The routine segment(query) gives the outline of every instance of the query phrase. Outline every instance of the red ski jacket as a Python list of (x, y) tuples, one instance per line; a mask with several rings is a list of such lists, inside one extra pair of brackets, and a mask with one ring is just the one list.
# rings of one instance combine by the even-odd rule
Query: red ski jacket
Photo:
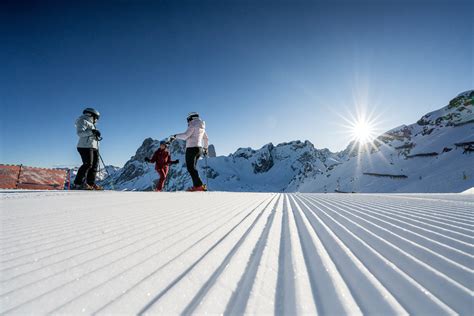
[(163, 169), (168, 167), (168, 165), (178, 163), (177, 161), (173, 161), (171, 160), (171, 156), (168, 150), (162, 150), (160, 147), (154, 154), (150, 161), (151, 163), (155, 163), (155, 168), (156, 170)]

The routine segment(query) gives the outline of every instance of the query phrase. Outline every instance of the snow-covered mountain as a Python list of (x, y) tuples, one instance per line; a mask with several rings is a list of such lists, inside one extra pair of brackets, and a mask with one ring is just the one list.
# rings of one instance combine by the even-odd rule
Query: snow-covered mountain
[[(327, 149), (317, 149), (308, 141), (296, 141), (274, 145), (270, 143), (257, 150), (249, 148), (241, 148), (229, 156), (210, 157), (199, 161), (200, 175), (209, 182), (209, 189), (225, 191), (323, 192), (459, 192), (474, 186), (474, 157), (472, 153), (474, 145), (474, 91), (471, 90), (460, 94), (447, 105), (439, 110), (426, 114), (415, 124), (399, 126), (381, 135), (368, 147), (353, 142), (343, 151), (334, 154)], [(106, 187), (121, 190), (152, 190), (157, 177), (153, 164), (144, 163), (144, 157), (150, 157), (159, 146), (159, 141), (147, 138), (124, 167), (102, 182)], [(176, 141), (169, 147), (173, 159), (179, 159), (180, 163), (171, 167), (165, 186), (166, 191), (182, 190), (192, 185), (184, 163), (184, 142)]]
[[(294, 141), (294, 142), (280, 144), (276, 146), (270, 143), (257, 150), (249, 148), (241, 148), (229, 156), (209, 157), (207, 161), (207, 168), (205, 159), (201, 159), (198, 164), (203, 180), (207, 179), (210, 188), (214, 190), (233, 191), (285, 191), (291, 183), (299, 183), (309, 176), (324, 172), (328, 168), (339, 163), (335, 154), (326, 149), (318, 150), (309, 142)], [(151, 190), (157, 177), (154, 165), (144, 162), (144, 157), (151, 157), (153, 153), (159, 146), (159, 141), (147, 137), (134, 156), (127, 162), (123, 168), (112, 177), (106, 179), (103, 183), (106, 187), (121, 190)], [(165, 190), (169, 191), (182, 190), (193, 184), (184, 164), (185, 145), (184, 141), (174, 141), (169, 148), (173, 159), (179, 159), (179, 164), (171, 166), (165, 186)]]
[(340, 165), (324, 174), (312, 178), (308, 178), (295, 189), (304, 192), (332, 192), (336, 191), (349, 192), (460, 192), (474, 186), (474, 156), (473, 152), (474, 142), (474, 91), (471, 90), (460, 94), (446, 106), (436, 111), (426, 114), (415, 124), (400, 126), (381, 135), (369, 146), (364, 147), (357, 144), (351, 144), (342, 152), (337, 155), (343, 161)]

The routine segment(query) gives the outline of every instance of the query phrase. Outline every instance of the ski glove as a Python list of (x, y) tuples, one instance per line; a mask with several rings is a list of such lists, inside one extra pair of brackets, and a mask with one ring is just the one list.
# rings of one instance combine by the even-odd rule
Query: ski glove
[(150, 158), (146, 157), (144, 159), (145, 162), (151, 162)]
[(208, 149), (207, 148), (203, 148), (203, 154), (204, 156), (208, 156)]
[(99, 130), (95, 129), (96, 130), (92, 130), (93, 135), (98, 138), (102, 137), (101, 136), (101, 134)]
[(178, 164), (179, 162), (178, 158), (177, 160), (173, 161), (171, 161), (171, 164)]

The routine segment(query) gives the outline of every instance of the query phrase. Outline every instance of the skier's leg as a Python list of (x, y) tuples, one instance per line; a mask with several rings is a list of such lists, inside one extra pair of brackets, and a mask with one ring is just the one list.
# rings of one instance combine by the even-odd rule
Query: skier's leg
[(186, 162), (186, 166), (187, 170), (191, 177), (193, 182), (193, 187), (194, 185), (195, 180), (194, 178), (193, 167), (194, 157), (192, 148), (186, 148), (185, 158)]
[(77, 148), (78, 151), (81, 157), (83, 163), (79, 169), (75, 179), (74, 182), (75, 185), (82, 185), (87, 174), (89, 169), (92, 167), (93, 156), (92, 149), (88, 148)]
[(166, 181), (169, 170), (169, 166), (165, 166), (162, 170), (163, 174), (163, 187)]
[(197, 159), (196, 157), (199, 153), (199, 148), (197, 147), (186, 148), (186, 163), (187, 169), (192, 179), (194, 188), (202, 185), (202, 182), (200, 181), (198, 173), (196, 169), (196, 163)]
[(160, 177), (156, 187), (156, 191), (162, 191), (163, 187), (164, 187), (164, 183), (166, 179), (166, 174), (165, 169), (160, 169), (156, 171), (159, 173), (159, 177)]
[(87, 173), (87, 184), (91, 185), (89, 186), (94, 186), (97, 172), (98, 167), (99, 163), (99, 153), (97, 149), (92, 149), (92, 159), (91, 166)]
[(197, 185), (195, 185), (195, 187), (199, 187), (203, 185), (202, 180), (201, 180), (197, 169), (197, 165), (198, 161), (202, 154), (202, 149), (201, 147), (197, 147), (197, 149), (196, 153), (194, 157), (194, 164), (193, 164), (196, 176), (196, 179)]

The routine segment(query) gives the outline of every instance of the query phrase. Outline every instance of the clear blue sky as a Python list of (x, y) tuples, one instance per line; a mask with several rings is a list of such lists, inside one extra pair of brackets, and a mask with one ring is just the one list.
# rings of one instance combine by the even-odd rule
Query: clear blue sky
[(298, 139), (312, 141), (318, 149), (326, 147), (334, 151), (343, 150), (351, 137), (341, 128), (343, 116), (353, 113), (360, 102), (380, 116), (379, 129), (384, 130), (406, 123), (412, 123), (427, 112), (443, 106), (458, 93), (473, 88), (473, 4), (468, 1), (337, 1), (94, 1), (1, 1), (0, 6), (0, 47), (1, 163), (19, 163), (44, 167), (79, 164), (74, 123), (84, 107), (95, 107), (103, 114), (98, 127), (103, 133), (102, 155), (108, 164), (123, 165), (133, 154), (146, 136), (160, 139), (186, 129), (185, 115), (191, 111), (198, 111), (207, 122), (208, 133), (219, 154), (227, 154), (241, 147), (259, 147), (269, 142), (276, 143)]

